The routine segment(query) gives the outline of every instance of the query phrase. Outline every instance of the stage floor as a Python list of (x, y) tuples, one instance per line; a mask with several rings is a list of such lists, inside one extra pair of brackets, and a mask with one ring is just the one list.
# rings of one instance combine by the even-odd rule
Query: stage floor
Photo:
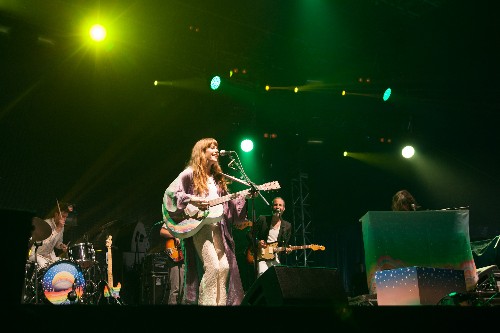
[(408, 331), (408, 329), (424, 332), (443, 328), (446, 333), (471, 327), (476, 332), (480, 329), (490, 329), (496, 326), (500, 313), (500, 307), (454, 306), (351, 306), (332, 307), (326, 306), (283, 306), (279, 307), (265, 306), (208, 307), (189, 305), (170, 306), (166, 305), (133, 306), (125, 305), (108, 305), (104, 306), (86, 305), (33, 305), (25, 304), (9, 307), (7, 321), (8, 327), (17, 327), (19, 331), (53, 332), (58, 330), (70, 332), (81, 331), (90, 333), (97, 332), (115, 332), (119, 329), (126, 331), (142, 331), (163, 332), (171, 330), (186, 330), (201, 329), (205, 331), (220, 330), (247, 330), (262, 328), (262, 324), (270, 329), (282, 331), (304, 329), (320, 329), (330, 331), (342, 329), (348, 332), (363, 332), (393, 329)]

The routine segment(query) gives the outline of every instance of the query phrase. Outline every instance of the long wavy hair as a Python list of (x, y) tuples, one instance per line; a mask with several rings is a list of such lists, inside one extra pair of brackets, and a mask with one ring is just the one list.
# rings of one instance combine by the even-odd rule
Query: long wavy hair
[(193, 170), (194, 192), (197, 195), (204, 195), (208, 194), (208, 187), (207, 182), (209, 177), (212, 175), (219, 189), (224, 193), (228, 192), (227, 184), (223, 175), (222, 170), (218, 162), (213, 165), (207, 174), (206, 167), (208, 163), (205, 153), (207, 148), (208, 148), (213, 144), (218, 148), (218, 142), (213, 138), (203, 138), (196, 142), (192, 150), (191, 157), (188, 164)]
[(392, 199), (391, 209), (394, 211), (412, 211), (416, 210), (418, 206), (416, 201), (412, 194), (409, 191), (405, 190), (401, 190), (395, 193)]

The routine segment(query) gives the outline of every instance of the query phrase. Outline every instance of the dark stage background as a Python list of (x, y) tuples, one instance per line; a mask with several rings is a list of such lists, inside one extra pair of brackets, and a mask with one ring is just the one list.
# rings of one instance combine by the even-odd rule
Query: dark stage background
[[(306, 191), (308, 241), (326, 246), (326, 251), (311, 252), (308, 265), (341, 269), (345, 288), (350, 297), (366, 293), (360, 218), (369, 210), (389, 210), (392, 194), (404, 187), (414, 194), (423, 209), (470, 207), (470, 239), (485, 240), (500, 234), (498, 211), (499, 193), (498, 124), (500, 104), (499, 27), (495, 1), (277, 1), (147, 0), (139, 1), (9, 1), (0, 3), (0, 208), (32, 212), (43, 219), (56, 208), (56, 200), (75, 203), (77, 215), (68, 225), (66, 240), (75, 243), (87, 238), (97, 250), (104, 250), (105, 238), (98, 238), (103, 231), (113, 233), (118, 252), (131, 252), (137, 225), (144, 226), (148, 239), (147, 252), (161, 246), (156, 223), (160, 220), (163, 191), (184, 167), (194, 143), (202, 137), (216, 137), (221, 149), (236, 150), (242, 137), (251, 137), (257, 142), (251, 158), (239, 152), (246, 172), (256, 184), (279, 180), (281, 190), (263, 194), (269, 202), (277, 194), (287, 201), (286, 219), (293, 220), (293, 186), (302, 178)], [(99, 16), (109, 24), (109, 43), (98, 47), (85, 43), (81, 28), (87, 15)], [(414, 160), (403, 160), (398, 154), (403, 143), (413, 143), (418, 151)], [(215, 92), (208, 88), (208, 79), (215, 73), (220, 73), (226, 86)], [(264, 90), (266, 83), (274, 87), (305, 87), (296, 95), (289, 89)], [(269, 213), (262, 200), (255, 200), (256, 215)], [(385, 104), (380, 98), (386, 87), (391, 87), (394, 93)], [(7, 232), (17, 227), (9, 219), (2, 221)], [(353, 158), (342, 157), (343, 150), (359, 153)], [(237, 234), (238, 248), (245, 249), (244, 238)], [(264, 139), (264, 133), (276, 133), (276, 139)], [(229, 79), (229, 69), (240, 69)], [(380, 138), (391, 138), (391, 143), (380, 143)], [(169, 84), (153, 86), (155, 79)], [(225, 167), (226, 172), (239, 177), (238, 173)], [(223, 168), (230, 161), (221, 156)]]

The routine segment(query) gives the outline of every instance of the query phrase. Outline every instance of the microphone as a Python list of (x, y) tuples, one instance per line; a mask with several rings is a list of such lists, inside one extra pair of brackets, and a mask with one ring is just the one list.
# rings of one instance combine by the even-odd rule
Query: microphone
[(219, 153), (219, 155), (224, 156), (229, 155), (237, 152), (233, 151), (225, 150), (220, 150)]
[(411, 204), (412, 209), (415, 211), (420, 210), (421, 206), (415, 204)]
[(72, 288), (72, 289), (68, 294), (67, 296), (69, 301), (72, 302), (73, 302), (77, 299), (76, 288), (76, 283), (73, 283)]

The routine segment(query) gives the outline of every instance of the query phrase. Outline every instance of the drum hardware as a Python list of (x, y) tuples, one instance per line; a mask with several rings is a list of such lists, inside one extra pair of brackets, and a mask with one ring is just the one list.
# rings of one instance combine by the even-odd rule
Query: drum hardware
[(25, 275), (23, 289), (22, 299), (21, 303), (32, 303), (35, 299), (35, 285), (33, 281), (35, 278), (35, 272), (38, 268), (38, 267), (37, 263), (27, 260), (25, 268)]
[(35, 283), (35, 302), (37, 305), (39, 300), (38, 297), (38, 282), (37, 284), (38, 278), (38, 270), (39, 270), (37, 250), (39, 246), (43, 245), (43, 241), (35, 241), (35, 257), (34, 255), (35, 261), (35, 269), (34, 273)]
[(99, 295), (99, 285), (104, 278), (102, 271), (101, 265), (96, 260), (95, 264), (88, 268), (84, 269), (84, 275), (86, 282), (86, 286), (84, 294), (82, 296), (82, 302), (85, 304), (97, 304)]
[(70, 259), (76, 262), (83, 268), (88, 268), (94, 265), (96, 261), (95, 255), (95, 251), (93, 247), (92, 243), (87, 242), (75, 244), (68, 249), (68, 255)]
[[(42, 219), (37, 217), (32, 217), (32, 229), (31, 236), (29, 241), (28, 248), (31, 248), (34, 244), (35, 250), (34, 254), (35, 262), (34, 277), (36, 281), (38, 278), (38, 271), (39, 269), (37, 251), (39, 246), (43, 245), (43, 240), (47, 239), (52, 233), (52, 229), (50, 225), (46, 221)], [(38, 303), (38, 285), (39, 284), (35, 283), (35, 302)]]

